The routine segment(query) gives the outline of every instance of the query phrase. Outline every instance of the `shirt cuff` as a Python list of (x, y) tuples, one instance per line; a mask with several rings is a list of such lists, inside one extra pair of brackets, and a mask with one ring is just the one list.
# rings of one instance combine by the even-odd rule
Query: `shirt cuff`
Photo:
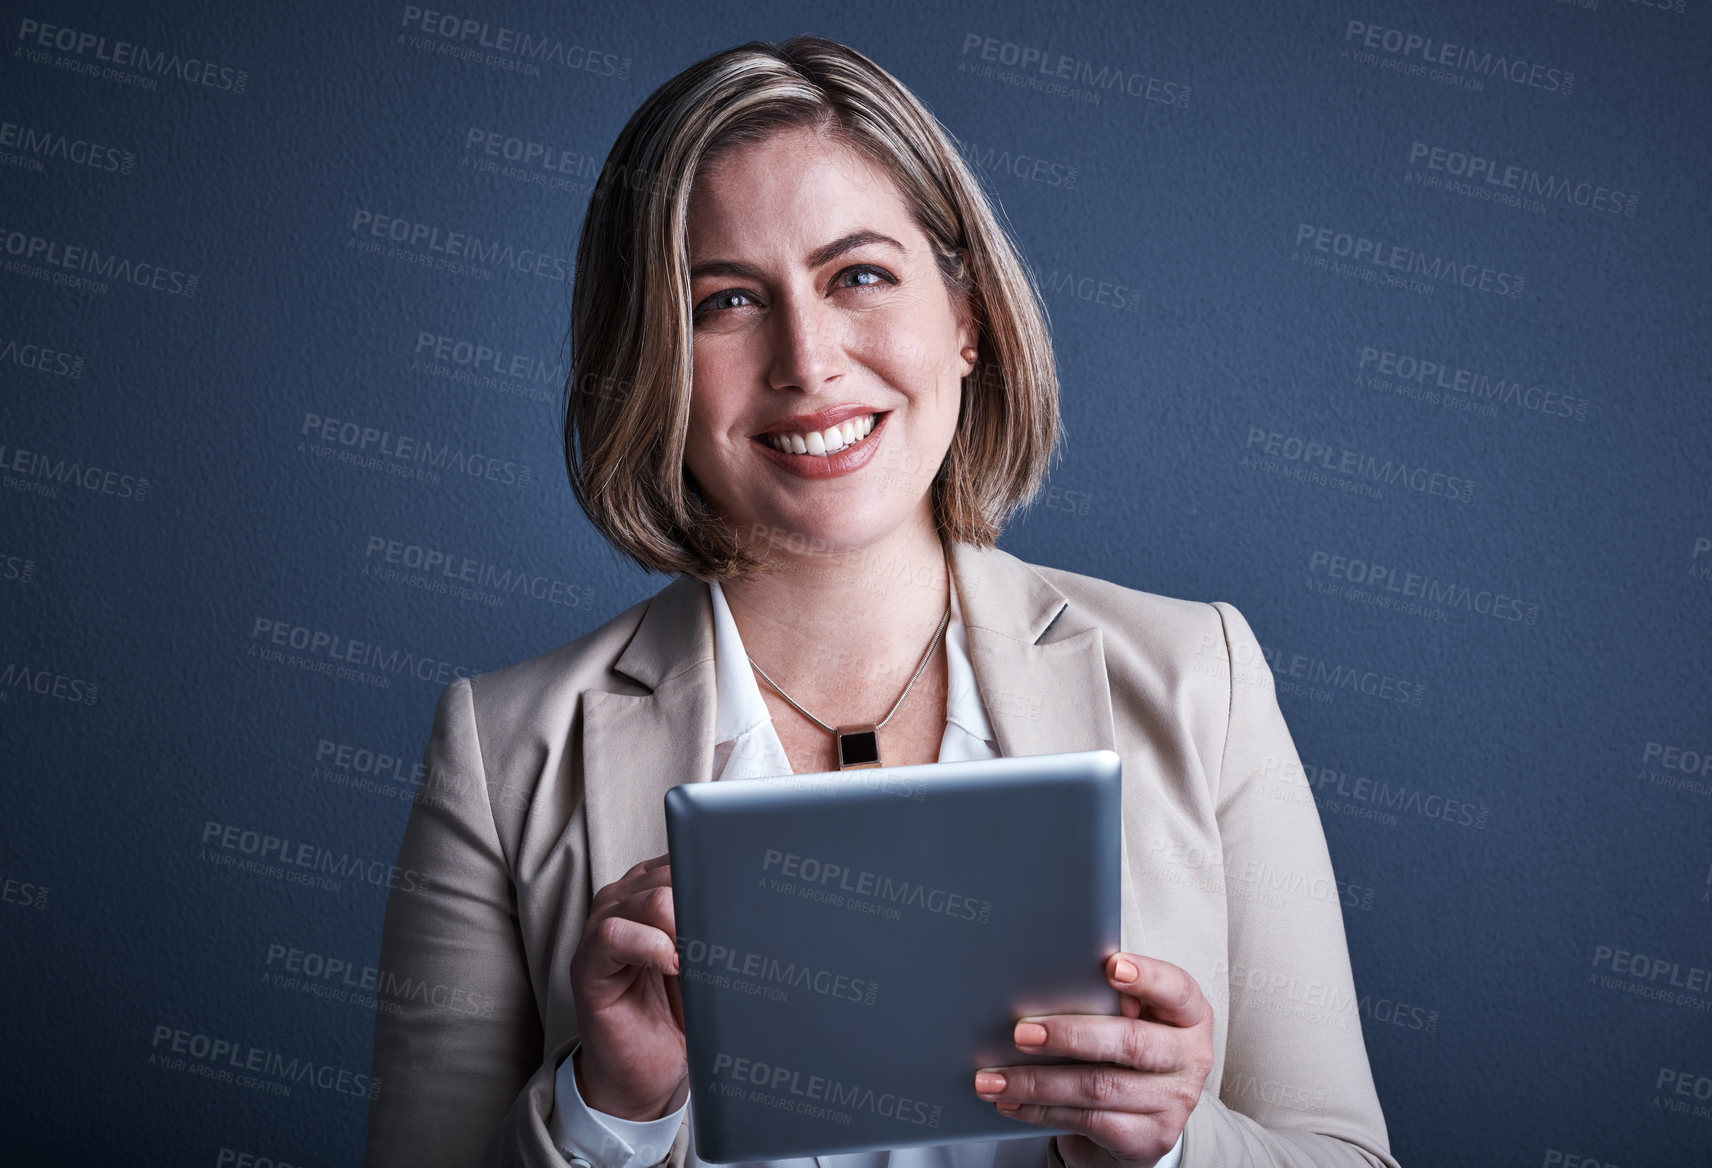
[(688, 1077), (680, 1086), (678, 1094), (683, 1097), (674, 1111), (654, 1121), (631, 1121), (596, 1111), (586, 1104), (577, 1088), (573, 1059), (580, 1046), (578, 1042), (560, 1064), (554, 1079), (554, 1108), (547, 1128), (556, 1146), (574, 1164), (579, 1160), (595, 1168), (651, 1168), (667, 1158), (688, 1107)]
[(1172, 1149), (1157, 1161), (1155, 1168), (1178, 1168), (1181, 1158), (1183, 1137), (1181, 1132)]

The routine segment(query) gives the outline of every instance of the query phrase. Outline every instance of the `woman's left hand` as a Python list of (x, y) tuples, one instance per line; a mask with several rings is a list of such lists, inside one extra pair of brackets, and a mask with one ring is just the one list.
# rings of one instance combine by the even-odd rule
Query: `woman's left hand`
[(975, 1092), (1014, 1119), (1082, 1134), (1056, 1137), (1059, 1153), (1068, 1168), (1150, 1168), (1176, 1144), (1213, 1065), (1212, 1010), (1194, 979), (1184, 969), (1164, 961), (1120, 952), (1106, 960), (1107, 981), (1121, 994), (1122, 1016), (1063, 1014), (1019, 1019), (1013, 1035), (1018, 1049), (1103, 1065), (1029, 1065), (983, 1068), (975, 1076)]

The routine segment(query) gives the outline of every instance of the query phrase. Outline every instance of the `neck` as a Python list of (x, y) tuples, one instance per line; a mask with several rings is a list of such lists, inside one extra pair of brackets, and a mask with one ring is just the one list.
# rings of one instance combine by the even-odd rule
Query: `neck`
[(883, 715), (914, 673), (950, 601), (949, 555), (930, 525), (906, 525), (871, 545), (837, 552), (795, 552), (777, 545), (764, 550), (770, 567), (720, 584), (747, 654), (797, 701), (826, 721)]

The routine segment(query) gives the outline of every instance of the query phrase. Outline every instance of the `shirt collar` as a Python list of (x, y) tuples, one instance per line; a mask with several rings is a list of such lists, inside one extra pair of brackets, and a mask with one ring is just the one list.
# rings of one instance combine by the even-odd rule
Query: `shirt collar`
[[(719, 582), (708, 582), (712, 604), (715, 639), (716, 708), (715, 731), (716, 745), (734, 741), (771, 718)], [(945, 635), (948, 670), (947, 719), (978, 740), (993, 742), (994, 735), (977, 687), (968, 654), (966, 629), (961, 618), (956, 587), (950, 588), (951, 614)]]

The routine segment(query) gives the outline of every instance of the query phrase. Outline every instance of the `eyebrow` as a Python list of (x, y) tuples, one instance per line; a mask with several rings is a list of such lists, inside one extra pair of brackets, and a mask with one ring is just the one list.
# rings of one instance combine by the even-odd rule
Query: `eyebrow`
[[(859, 230), (817, 248), (807, 256), (808, 267), (820, 268), (850, 251), (872, 244), (888, 245), (900, 252), (906, 251), (903, 245), (893, 238), (871, 230)], [(691, 279), (709, 275), (741, 277), (760, 281), (766, 277), (760, 270), (742, 262), (725, 260), (709, 260), (695, 265), (690, 272)]]

